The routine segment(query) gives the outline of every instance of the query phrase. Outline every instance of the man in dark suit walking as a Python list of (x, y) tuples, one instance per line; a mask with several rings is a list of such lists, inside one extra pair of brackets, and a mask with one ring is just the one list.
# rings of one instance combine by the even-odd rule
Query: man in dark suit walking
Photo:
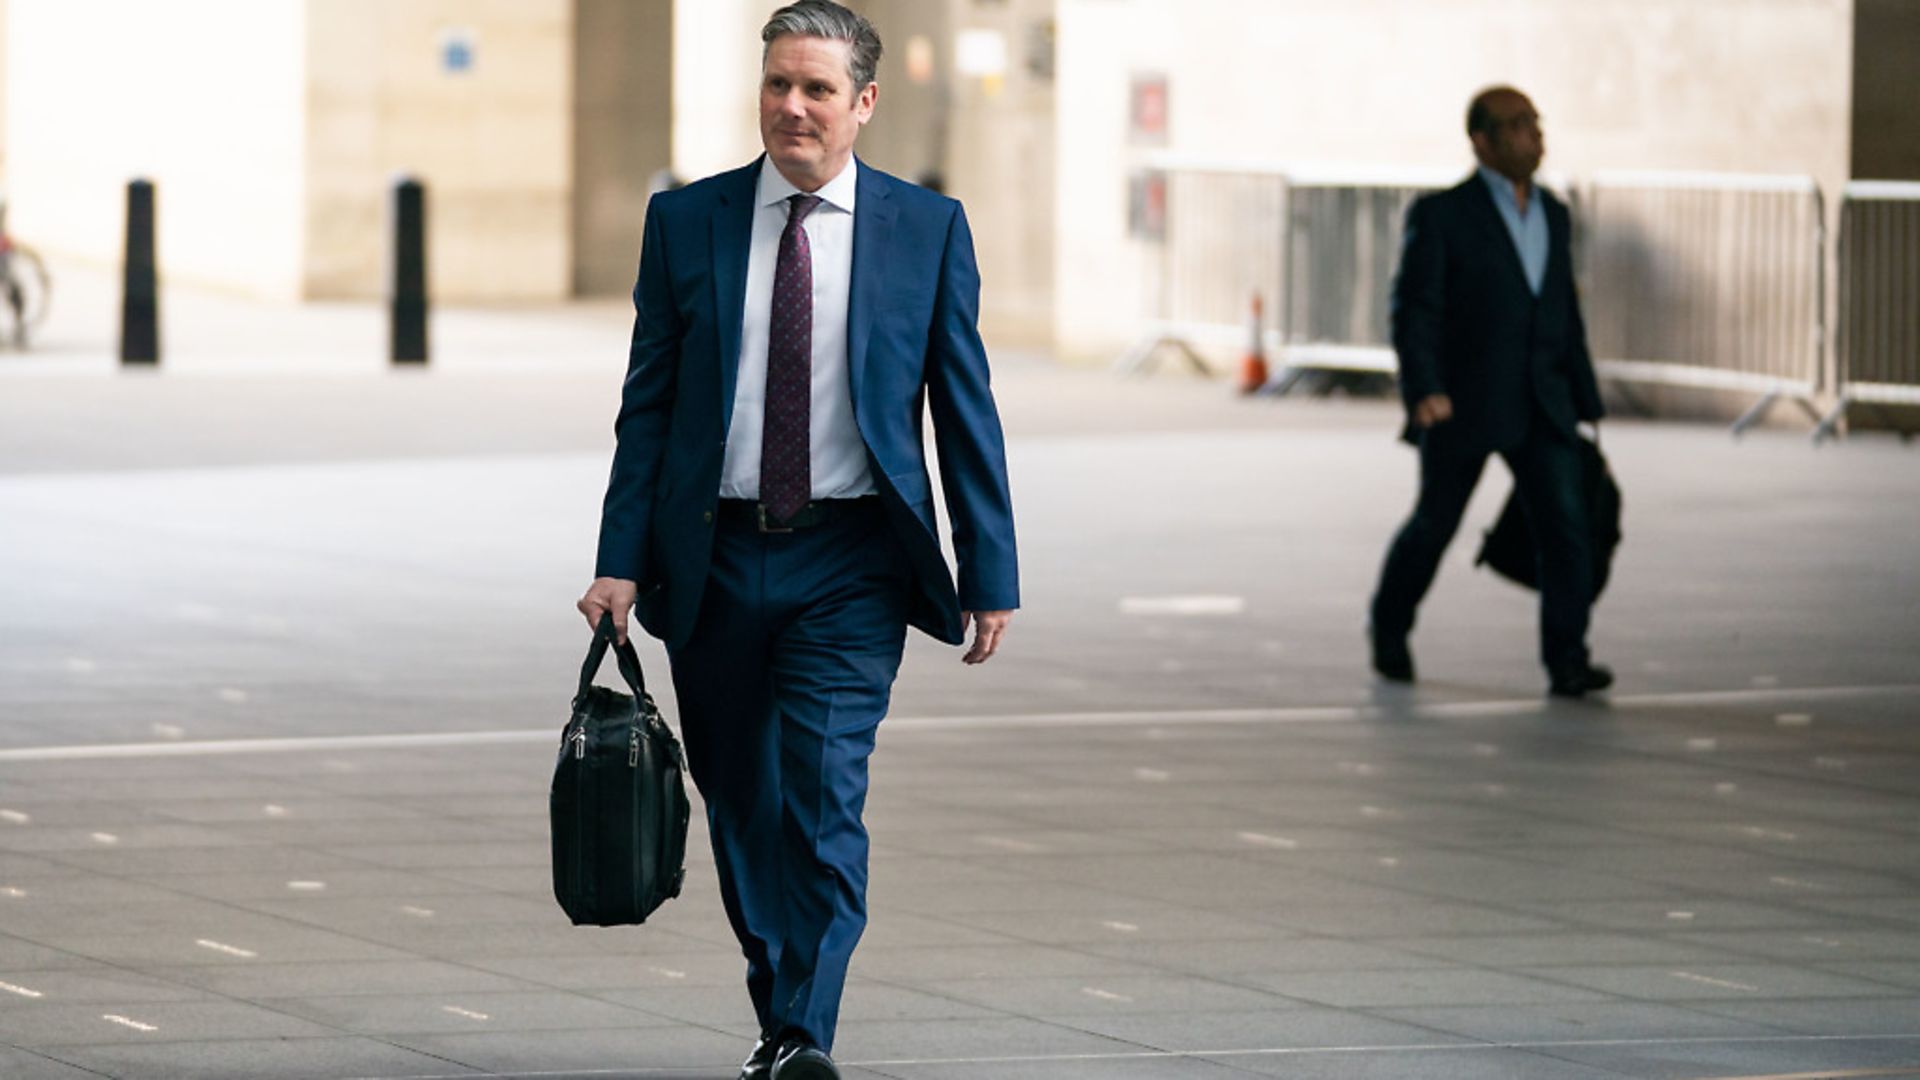
[[(591, 624), (610, 612), (623, 639), (629, 607), (669, 653), (691, 772), (705, 800), (724, 907), (746, 957), (746, 982), (762, 1035), (742, 1069), (741, 1080), (820, 1080), (839, 1076), (830, 1056), (849, 959), (865, 924), (868, 839), (861, 819), (870, 756), (911, 625), (956, 646), (973, 630), (968, 664), (992, 657), (1018, 604), (1015, 544), (1003, 440), (977, 324), (979, 278), (961, 205), (872, 169), (852, 156), (855, 138), (875, 109), (880, 40), (867, 20), (828, 0), (800, 0), (774, 13), (765, 26), (759, 119), (765, 154), (751, 165), (654, 196), (648, 207), (635, 300), (637, 312), (599, 541), (597, 576), (578, 606)], [(922, 436), (922, 414), (931, 414), (957, 562), (957, 584), (941, 553)]]
[(1528, 97), (1509, 87), (1493, 87), (1474, 97), (1466, 124), (1480, 167), (1459, 186), (1419, 199), (1409, 213), (1392, 299), (1392, 334), (1408, 421), (1403, 437), (1420, 448), (1420, 488), (1414, 512), (1392, 541), (1371, 607), (1372, 666), (1388, 680), (1411, 682), (1415, 671), (1406, 637), (1490, 453), (1499, 453), (1509, 465), (1539, 549), (1541, 655), (1554, 696), (1579, 697), (1612, 684), (1612, 672), (1591, 662), (1586, 641), (1593, 591), (1593, 558), (1577, 423), (1598, 420), (1603, 412), (1572, 275), (1569, 213), (1555, 197), (1531, 182), (1545, 151), (1538, 116)]

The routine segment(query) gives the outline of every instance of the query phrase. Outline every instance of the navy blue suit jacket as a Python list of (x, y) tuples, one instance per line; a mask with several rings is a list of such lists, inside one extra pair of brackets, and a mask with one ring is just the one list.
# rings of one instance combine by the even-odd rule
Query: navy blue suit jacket
[(1598, 420), (1603, 413), (1571, 267), (1570, 216), (1558, 199), (1537, 184), (1533, 190), (1545, 209), (1549, 231), (1549, 255), (1540, 295), (1531, 292), (1518, 252), (1483, 179), (1476, 173), (1454, 188), (1421, 197), (1409, 211), (1391, 305), (1392, 339), (1399, 362), (1400, 388), (1409, 412), (1425, 396), (1444, 393), (1452, 399), (1453, 419), (1432, 429), (1431, 435), (1477, 449), (1509, 449), (1522, 441), (1534, 411), (1571, 437), (1579, 420)]
[[(988, 362), (977, 329), (979, 280), (969, 228), (959, 203), (858, 163), (848, 327), (848, 359), (855, 417), (879, 494), (915, 570), (908, 622), (949, 644), (962, 642), (961, 611), (1009, 610), (1019, 606), (1015, 542), (1002, 430), (990, 389)], [(648, 206), (635, 298), (636, 318), (616, 431), (617, 444), (603, 509), (596, 574), (637, 581), (641, 626), (672, 646), (691, 635), (709, 572), (725, 444), (734, 405), (758, 162), (653, 197)], [(923, 436), (923, 417), (930, 412), (958, 568), (957, 587), (940, 548)]]

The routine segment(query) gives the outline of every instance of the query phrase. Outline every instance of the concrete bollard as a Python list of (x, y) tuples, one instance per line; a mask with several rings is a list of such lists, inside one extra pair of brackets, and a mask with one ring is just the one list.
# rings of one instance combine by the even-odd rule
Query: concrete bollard
[(159, 363), (158, 304), (155, 231), (155, 188), (150, 180), (136, 179), (128, 183), (120, 353), (122, 364), (155, 364)]
[(392, 236), (390, 298), (391, 345), (390, 359), (392, 363), (425, 363), (429, 357), (427, 327), (428, 303), (426, 264), (426, 200), (424, 185), (413, 177), (402, 177), (394, 185), (391, 203)]

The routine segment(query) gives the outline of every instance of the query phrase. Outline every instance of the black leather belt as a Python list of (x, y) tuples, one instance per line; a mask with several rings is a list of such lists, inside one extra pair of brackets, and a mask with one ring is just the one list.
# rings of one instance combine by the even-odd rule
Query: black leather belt
[(783, 521), (772, 515), (763, 504), (753, 500), (723, 499), (718, 501), (718, 520), (725, 525), (749, 527), (763, 533), (782, 533), (815, 527), (856, 514), (868, 514), (880, 512), (880, 500), (876, 495), (853, 498), (828, 499), (809, 502), (791, 518)]

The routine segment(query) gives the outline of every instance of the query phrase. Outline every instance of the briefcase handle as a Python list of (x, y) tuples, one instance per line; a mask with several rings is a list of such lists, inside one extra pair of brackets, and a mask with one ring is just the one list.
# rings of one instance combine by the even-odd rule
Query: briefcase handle
[(610, 614), (603, 614), (596, 629), (593, 642), (581, 671), (576, 701), (585, 696), (602, 664), (609, 645), (613, 648), (619, 670), (633, 693), (636, 703), (646, 700), (644, 676), (637, 655), (630, 642), (618, 643)]

